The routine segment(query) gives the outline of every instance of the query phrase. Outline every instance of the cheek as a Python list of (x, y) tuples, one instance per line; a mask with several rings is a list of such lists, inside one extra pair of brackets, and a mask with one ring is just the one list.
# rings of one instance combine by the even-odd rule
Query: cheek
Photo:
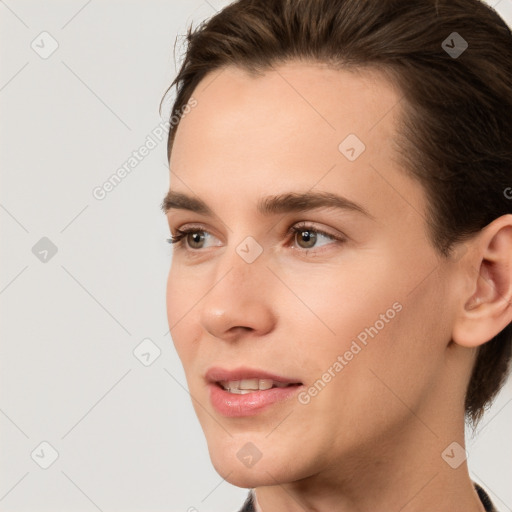
[[(397, 281), (388, 270), (385, 259), (381, 257), (379, 261), (365, 261), (347, 258), (347, 264), (327, 265), (311, 269), (289, 270), (283, 277), (290, 289), (282, 288), (279, 292), (281, 300), (276, 304), (286, 304), (288, 308), (280, 307), (285, 320), (303, 324), (303, 329), (316, 332), (316, 336), (321, 338), (321, 347), (335, 352), (347, 348), (353, 339), (360, 335), (363, 339), (365, 330), (378, 322), (379, 331), (388, 325), (381, 322), (380, 315), (385, 315), (388, 321), (396, 316), (396, 305), (394, 310), (392, 305), (401, 299), (400, 291), (397, 286)], [(288, 314), (293, 305), (295, 316)], [(303, 348), (310, 350), (311, 346)]]
[[(324, 393), (324, 400), (338, 404), (346, 413), (346, 407), (357, 409), (361, 403), (373, 402), (375, 408), (388, 407), (390, 396), (400, 407), (400, 402), (392, 397), (391, 389), (405, 400), (417, 401), (442, 366), (442, 360), (449, 325), (440, 321), (439, 295), (435, 281), (416, 288), (418, 279), (416, 272), (405, 272), (396, 262), (382, 258), (370, 265), (367, 261), (363, 268), (346, 270), (340, 267), (336, 271), (309, 273), (309, 279), (301, 279), (291, 273), (287, 282), (308, 309), (297, 307), (293, 317), (285, 313), (288, 322), (293, 318), (294, 331), (297, 335), (298, 353), (311, 354), (308, 364), (308, 375), (310, 382), (314, 382), (331, 369), (337, 376), (326, 387), (332, 391)], [(288, 305), (300, 302), (294, 298), (287, 297)], [(342, 368), (334, 363), (342, 356)]]
[(207, 282), (208, 275), (199, 276), (197, 270), (194, 271), (193, 267), (186, 267), (177, 263), (173, 263), (168, 274), (166, 294), (166, 303), (169, 326), (173, 327), (187, 322), (191, 316), (207, 290), (204, 283)]
[[(345, 350), (348, 343), (353, 346), (345, 353), (351, 358), (340, 373), (340, 377), (324, 397), (327, 403), (332, 404), (336, 411), (332, 418), (350, 417), (352, 421), (364, 428), (366, 436), (370, 437), (393, 431), (395, 425), (402, 423), (412, 410), (421, 417), (421, 412), (435, 394), (437, 384), (441, 379), (444, 366), (445, 348), (449, 340), (449, 321), (441, 318), (441, 307), (435, 304), (434, 288), (424, 289), (408, 294), (398, 295), (401, 309), (391, 316), (386, 308), (388, 301), (384, 301), (381, 306), (373, 309), (372, 314), (350, 343), (346, 337), (342, 340)], [(372, 411), (372, 421), (365, 424), (367, 411)], [(395, 299), (394, 294), (389, 294), (388, 300)], [(387, 322), (379, 318), (382, 312)], [(365, 343), (359, 341), (362, 333)], [(339, 425), (333, 424), (332, 428), (338, 429)]]
[(180, 306), (178, 298), (182, 293), (178, 278), (173, 270), (173, 266), (171, 266), (168, 275), (167, 279), (166, 294), (166, 304), (168, 324), (171, 329), (174, 325), (179, 317), (179, 312)]
[(198, 328), (197, 321), (195, 327), (191, 320), (194, 318), (195, 311), (193, 306), (197, 305), (200, 295), (198, 290), (194, 290), (194, 280), (189, 278), (181, 272), (177, 272), (172, 265), (168, 275), (167, 283), (166, 296), (167, 319), (173, 343), (185, 370), (188, 370), (189, 362), (193, 359), (197, 344), (193, 340), (198, 339), (198, 335), (193, 331)]

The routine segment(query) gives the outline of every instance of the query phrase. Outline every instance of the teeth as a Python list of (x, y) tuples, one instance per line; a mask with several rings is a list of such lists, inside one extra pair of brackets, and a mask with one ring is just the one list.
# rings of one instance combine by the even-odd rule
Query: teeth
[[(244, 390), (258, 390), (259, 388), (259, 379), (245, 379), (247, 380), (243, 380), (239, 381), (239, 389)], [(270, 382), (270, 388), (272, 384)]]
[(220, 381), (220, 383), (224, 389), (236, 394), (246, 394), (254, 391), (271, 389), (273, 387), (277, 387), (281, 388), (290, 385), (286, 383), (276, 382), (271, 379), (243, 379), (245, 380), (229, 381)]

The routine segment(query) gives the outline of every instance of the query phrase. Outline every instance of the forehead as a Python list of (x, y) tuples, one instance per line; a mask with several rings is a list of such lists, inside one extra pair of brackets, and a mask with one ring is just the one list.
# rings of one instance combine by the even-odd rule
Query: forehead
[[(319, 62), (290, 61), (265, 70), (256, 75), (236, 66), (226, 66), (215, 70), (206, 75), (193, 92), (193, 96), (198, 102), (198, 107), (193, 109), (195, 115), (185, 116), (191, 119), (197, 118), (199, 113), (206, 117), (214, 114), (219, 125), (224, 121), (227, 125), (240, 120), (240, 108), (253, 110), (255, 121), (281, 120), (280, 112), (293, 113), (304, 121), (321, 124), (326, 128), (343, 130), (346, 126), (340, 114), (347, 115), (346, 122), (353, 125), (355, 120), (351, 116), (356, 112), (361, 121), (361, 128), (366, 129), (380, 121), (382, 116), (395, 105), (402, 95), (400, 90), (388, 79), (390, 75), (373, 68), (336, 69)], [(265, 118), (270, 112), (274, 115), (271, 119)], [(179, 127), (190, 123), (183, 120)]]
[[(169, 166), (182, 180), (171, 177), (171, 188), (190, 193), (189, 186), (194, 194), (204, 197), (215, 195), (227, 200), (230, 192), (238, 194), (240, 206), (267, 194), (270, 185), (275, 193), (285, 193), (293, 189), (302, 191), (316, 188), (342, 192), (365, 204), (386, 194), (387, 200), (401, 189), (413, 187), (416, 191), (404, 190), (412, 202), (422, 203), (422, 191), (396, 166), (397, 155), (394, 148), (397, 119), (401, 112), (402, 95), (395, 86), (376, 70), (336, 70), (319, 63), (289, 62), (268, 70), (260, 76), (254, 76), (237, 67), (229, 66), (208, 74), (192, 94), (198, 104), (183, 117), (178, 128)], [(346, 150), (355, 147), (356, 158), (352, 160)]]
[(380, 150), (385, 138), (392, 138), (394, 134), (394, 117), (397, 113), (401, 97), (400, 92), (376, 70), (335, 70), (320, 63), (306, 63), (293, 61), (266, 71), (260, 76), (249, 75), (247, 71), (233, 66), (225, 67), (208, 74), (200, 83), (192, 94), (198, 104), (180, 121), (171, 158), (171, 169), (186, 157), (188, 163), (196, 156), (200, 159), (206, 152), (213, 158), (227, 149), (229, 143), (229, 153), (224, 153), (224, 159), (232, 161), (265, 160), (263, 149), (275, 157), (277, 153), (286, 154), (288, 161), (295, 155), (301, 160), (322, 151), (338, 151), (338, 145), (350, 134), (356, 134), (369, 149)]

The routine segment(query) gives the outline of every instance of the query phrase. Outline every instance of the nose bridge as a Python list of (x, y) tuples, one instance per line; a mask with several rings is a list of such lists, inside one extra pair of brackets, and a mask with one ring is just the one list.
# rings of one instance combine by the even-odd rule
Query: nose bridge
[(261, 282), (262, 277), (266, 272), (265, 263), (266, 259), (264, 253), (263, 248), (252, 236), (248, 236), (230, 251), (228, 251), (228, 258), (233, 274), (231, 278), (242, 282), (246, 284), (250, 285), (252, 281)]
[(246, 303), (253, 302), (264, 299), (265, 294), (263, 293), (262, 284), (266, 279), (267, 268), (263, 251), (256, 255), (255, 248), (251, 243), (245, 241), (227, 250), (219, 259), (219, 264), (217, 268), (214, 288), (222, 295), (225, 293), (230, 295), (222, 298), (222, 300), (228, 301), (230, 296), (235, 302), (242, 302)]
[(236, 246), (227, 250), (217, 260), (216, 274), (214, 282), (202, 301), (201, 314), (201, 321), (205, 329), (214, 336), (220, 338), (231, 339), (234, 331), (240, 331), (239, 326), (261, 334), (268, 332), (272, 328), (275, 317), (273, 309), (270, 291), (263, 286), (267, 272), (265, 257), (262, 247), (253, 240), (245, 240)]

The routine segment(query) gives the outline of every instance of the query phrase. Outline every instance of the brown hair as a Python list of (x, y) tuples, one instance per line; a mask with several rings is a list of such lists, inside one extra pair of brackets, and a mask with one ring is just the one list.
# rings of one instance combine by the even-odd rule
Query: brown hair
[[(177, 85), (177, 94), (170, 116), (179, 116), (196, 87), (206, 74), (228, 65), (235, 65), (253, 74), (261, 73), (278, 63), (294, 60), (311, 60), (326, 63), (337, 69), (375, 69), (384, 73), (403, 93), (400, 124), (396, 141), (403, 168), (423, 185), (428, 199), (427, 226), (432, 243), (442, 256), (448, 257), (455, 243), (465, 240), (502, 215), (512, 213), (512, 204), (505, 191), (512, 183), (512, 32), (495, 11), (479, 0), (237, 0), (194, 29), (188, 28), (186, 54), (178, 74), (169, 88)], [(467, 418), (476, 424), (507, 378), (511, 357), (512, 323), (480, 348), (467, 390), (465, 405)], [(469, 44), (461, 55), (451, 55), (444, 48), (454, 46), (455, 31)], [(168, 139), (168, 156), (169, 160), (179, 122), (170, 127)]]

